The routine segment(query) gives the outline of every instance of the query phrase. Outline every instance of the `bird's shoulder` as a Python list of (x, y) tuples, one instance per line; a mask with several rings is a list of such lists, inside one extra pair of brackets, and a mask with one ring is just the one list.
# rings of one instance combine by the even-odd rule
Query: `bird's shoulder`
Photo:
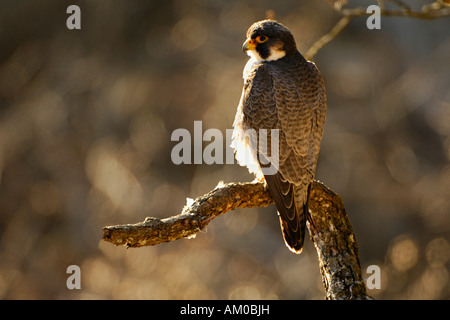
[(246, 84), (249, 83), (253, 82), (255, 80), (259, 80), (262, 78), (266, 79), (266, 78), (271, 76), (271, 73), (270, 66), (266, 63), (262, 61), (257, 61), (253, 59), (249, 59), (244, 69), (243, 76), (244, 79)]

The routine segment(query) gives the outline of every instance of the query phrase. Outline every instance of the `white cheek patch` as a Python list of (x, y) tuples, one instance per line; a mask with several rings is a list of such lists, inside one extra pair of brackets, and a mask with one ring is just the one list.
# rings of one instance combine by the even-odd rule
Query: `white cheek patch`
[(248, 50), (247, 53), (248, 56), (252, 58), (255, 62), (259, 62), (264, 60), (260, 57), (260, 56), (258, 52), (255, 50)]
[(265, 60), (268, 61), (274, 61), (283, 58), (286, 54), (286, 52), (285, 51), (274, 48), (271, 48), (269, 57)]
[(255, 50), (249, 50), (247, 51), (247, 55), (251, 57), (255, 62), (268, 61), (274, 61), (283, 58), (286, 54), (286, 52), (277, 48), (272, 48), (271, 47), (269, 56), (265, 59), (262, 59), (258, 52)]

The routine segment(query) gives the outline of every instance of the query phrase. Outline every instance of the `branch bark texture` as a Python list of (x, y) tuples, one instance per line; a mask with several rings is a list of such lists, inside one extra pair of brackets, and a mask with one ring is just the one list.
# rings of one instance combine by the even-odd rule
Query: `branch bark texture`
[[(320, 182), (315, 181), (312, 187), (309, 202), (309, 215), (307, 225), (309, 229), (311, 238), (318, 253), (320, 269), (327, 299), (371, 299), (367, 294), (361, 273), (358, 249), (355, 237), (341, 198)], [(213, 190), (187, 204), (179, 215), (163, 219), (148, 217), (141, 223), (103, 227), (103, 240), (118, 245), (124, 245), (128, 247), (136, 247), (149, 246), (184, 238), (191, 238), (208, 225), (212, 220), (229, 211), (238, 208), (264, 207), (274, 203), (264, 183), (255, 181), (246, 183), (238, 183), (220, 184)]]

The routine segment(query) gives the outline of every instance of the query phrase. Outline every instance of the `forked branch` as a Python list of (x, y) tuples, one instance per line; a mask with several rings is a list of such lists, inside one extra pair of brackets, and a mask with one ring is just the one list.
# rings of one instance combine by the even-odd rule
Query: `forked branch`
[[(340, 197), (320, 182), (315, 181), (312, 187), (309, 200), (309, 215), (307, 225), (309, 229), (310, 235), (318, 253), (320, 269), (327, 299), (371, 299), (367, 294), (361, 273), (357, 243), (351, 225)], [(274, 202), (271, 197), (263, 182), (256, 182), (220, 184), (212, 191), (188, 203), (179, 215), (163, 219), (147, 217), (143, 222), (132, 224), (104, 227), (103, 240), (128, 247), (137, 247), (148, 246), (184, 238), (192, 238), (218, 216), (236, 208), (266, 207)]]

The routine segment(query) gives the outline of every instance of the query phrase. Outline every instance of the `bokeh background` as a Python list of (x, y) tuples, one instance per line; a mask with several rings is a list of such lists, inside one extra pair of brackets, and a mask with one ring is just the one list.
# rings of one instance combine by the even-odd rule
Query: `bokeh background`
[[(339, 16), (326, 1), (276, 0), (240, 0), (100, 1), (0, 0), (0, 299), (324, 299), (316, 251), (309, 240), (301, 256), (294, 255), (285, 247), (274, 207), (236, 210), (216, 219), (196, 238), (132, 250), (100, 241), (103, 226), (144, 221), (146, 215), (163, 218), (180, 213), (188, 198), (195, 198), (214, 188), (219, 181), (250, 181), (254, 178), (240, 165), (174, 165), (171, 161), (171, 132), (180, 127), (193, 132), (193, 121), (202, 119), (204, 128), (231, 129), (242, 86), (242, 71), (248, 57), (240, 50), (248, 27), (272, 9), (277, 19), (291, 29), (303, 53), (338, 21)], [(326, 81), (328, 97), (328, 115), (316, 177), (342, 196), (357, 238), (364, 277), (367, 266), (375, 264), (381, 267), (382, 284), (380, 290), (368, 290), (376, 299), (449, 299), (450, 145), (450, 17), (430, 21), (405, 18), (382, 17), (381, 30), (367, 30), (365, 17), (356, 19), (314, 58)], [(80, 5), (82, 30), (66, 29), (66, 8), (71, 4)], [(66, 268), (73, 263), (81, 268), (81, 290), (66, 289)], [(408, 1), (417, 11), (428, 1)], [(371, 1), (352, 1), (349, 6), (368, 6)]]

